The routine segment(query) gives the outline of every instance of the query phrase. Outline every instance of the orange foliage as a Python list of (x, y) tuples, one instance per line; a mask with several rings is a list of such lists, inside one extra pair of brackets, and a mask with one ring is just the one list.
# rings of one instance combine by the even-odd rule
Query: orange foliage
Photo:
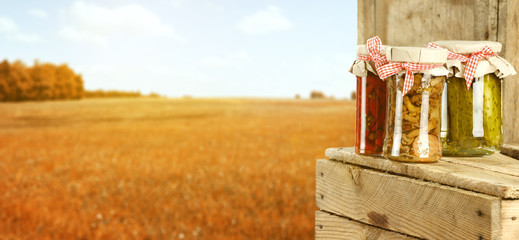
[(96, 99), (76, 102), (61, 102), (14, 104), (0, 104), (0, 239), (15, 239), (181, 239), (314, 239), (315, 185), (315, 160), (322, 157), (326, 147), (351, 146), (354, 142), (354, 103), (345, 101), (275, 100), (125, 99), (121, 100)]
[(64, 99), (78, 99), (82, 97), (83, 93), (83, 81), (81, 75), (77, 75), (68, 65), (64, 64), (58, 66), (50, 63), (46, 63), (40, 64), (37, 60), (33, 67), (27, 67), (22, 61), (16, 61), (10, 64), (6, 59), (0, 63), (0, 101), (14, 101), (37, 100)]
[(130, 91), (109, 90), (86, 90), (84, 96), (87, 98), (104, 98), (125, 97), (140, 97), (143, 95), (138, 91), (134, 91), (136, 92)]
[(143, 95), (138, 91), (132, 91), (110, 90), (102, 90), (98, 89), (100, 90), (85, 90), (84, 93), (84, 97), (87, 98), (125, 98), (132, 97), (130, 98), (137, 97), (148, 97), (157, 98), (162, 97), (160, 94), (152, 92), (147, 95)]
[(315, 91), (311, 91), (310, 98), (313, 99), (322, 99), (326, 98), (326, 97), (323, 92), (319, 91), (317, 91), (313, 90)]

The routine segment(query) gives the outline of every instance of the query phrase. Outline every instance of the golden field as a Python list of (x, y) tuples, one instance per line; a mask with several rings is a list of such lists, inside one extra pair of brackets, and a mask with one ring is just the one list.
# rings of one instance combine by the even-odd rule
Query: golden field
[(329, 147), (354, 146), (354, 102), (327, 100), (195, 99), (135, 99), (95, 99), (75, 101), (12, 103), (0, 103), (0, 239), (312, 239), (314, 235), (315, 187), (315, 159), (324, 157), (324, 150)]

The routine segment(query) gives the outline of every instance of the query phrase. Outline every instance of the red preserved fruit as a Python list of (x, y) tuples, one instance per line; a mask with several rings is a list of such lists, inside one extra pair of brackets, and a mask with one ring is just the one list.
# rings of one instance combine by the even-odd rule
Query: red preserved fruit
[[(387, 84), (377, 76), (371, 73), (370, 72), (366, 78), (366, 89), (365, 124), (366, 124), (364, 133), (361, 131), (362, 117), (362, 77), (357, 77), (356, 114), (356, 138), (355, 149), (357, 154), (374, 155), (381, 155), (384, 141), (385, 133), (386, 106), (387, 102), (386, 95)], [(364, 139), (364, 144), (361, 144), (362, 139)], [(361, 137), (363, 133), (365, 138)]]

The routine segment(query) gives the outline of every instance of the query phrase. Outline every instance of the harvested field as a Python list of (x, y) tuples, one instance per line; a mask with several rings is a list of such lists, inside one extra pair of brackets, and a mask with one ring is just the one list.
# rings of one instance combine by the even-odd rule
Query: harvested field
[(329, 147), (354, 146), (354, 102), (331, 100), (202, 99), (136, 99), (95, 99), (75, 101), (0, 103), (0, 238), (29, 239), (225, 239), (312, 239), (314, 235), (315, 187), (315, 159), (324, 157), (324, 150)]

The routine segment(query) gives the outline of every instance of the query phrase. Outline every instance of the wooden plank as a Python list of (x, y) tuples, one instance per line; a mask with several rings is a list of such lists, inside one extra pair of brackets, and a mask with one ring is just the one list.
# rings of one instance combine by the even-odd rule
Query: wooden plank
[(357, 2), (357, 35), (358, 41), (357, 39), (358, 44), (365, 44), (367, 40), (371, 37), (376, 35), (375, 30), (375, 0), (361, 0)]
[(498, 34), (497, 23), (498, 25), (498, 0), (438, 0), (434, 1), (424, 0), (416, 0), (412, 1), (404, 0), (376, 0), (375, 7), (375, 17), (376, 33), (382, 38), (383, 42), (392, 45), (400, 45), (423, 46), (429, 42), (437, 40), (497, 40)]
[(501, 152), (503, 154), (507, 155), (516, 159), (519, 159), (519, 144), (504, 144), (502, 149)]
[(501, 173), (486, 169), (467, 166), (462, 167), (458, 164), (442, 160), (437, 163), (429, 164), (406, 163), (388, 160), (384, 158), (380, 157), (361, 156), (355, 154), (353, 148), (330, 148), (325, 151), (327, 157), (343, 162), (368, 167), (382, 171), (386, 171), (411, 177), (435, 182), (468, 190), (505, 198), (515, 199), (519, 199), (519, 177)]
[(501, 204), (501, 217), (502, 235), (502, 239), (519, 239), (519, 200), (503, 200)]
[(506, 41), (506, 27), (508, 12), (508, 0), (498, 0), (498, 36), (497, 41), (501, 42), (503, 44), (501, 54), (500, 52), (501, 57), (506, 55), (507, 46)]
[[(498, 40), (504, 44), (504, 51), (501, 55), (517, 68), (519, 65), (519, 35), (517, 25), (519, 22), (519, 1), (505, 0), (499, 0), (499, 19), (498, 34), (499, 38)], [(519, 93), (519, 75), (514, 75), (503, 80), (503, 116), (504, 142), (519, 144), (519, 120), (519, 101), (517, 101), (517, 96)]]
[(500, 235), (500, 198), (446, 186), (439, 184), (379, 172), (329, 160), (317, 160), (316, 201), (318, 207), (322, 210), (351, 218), (358, 221), (410, 235), (430, 239), (497, 239)]
[(502, 174), (510, 175), (519, 177), (519, 161), (517, 160), (501, 154), (493, 154), (493, 155), (481, 157), (442, 157), (441, 161), (449, 162), (460, 165), (473, 167), (481, 169), (490, 170)]
[(404, 240), (419, 239), (408, 236), (369, 225), (354, 221), (350, 219), (344, 218), (321, 211), (316, 211), (315, 216), (315, 239), (360, 239), (373, 240), (377, 239), (396, 240)]

